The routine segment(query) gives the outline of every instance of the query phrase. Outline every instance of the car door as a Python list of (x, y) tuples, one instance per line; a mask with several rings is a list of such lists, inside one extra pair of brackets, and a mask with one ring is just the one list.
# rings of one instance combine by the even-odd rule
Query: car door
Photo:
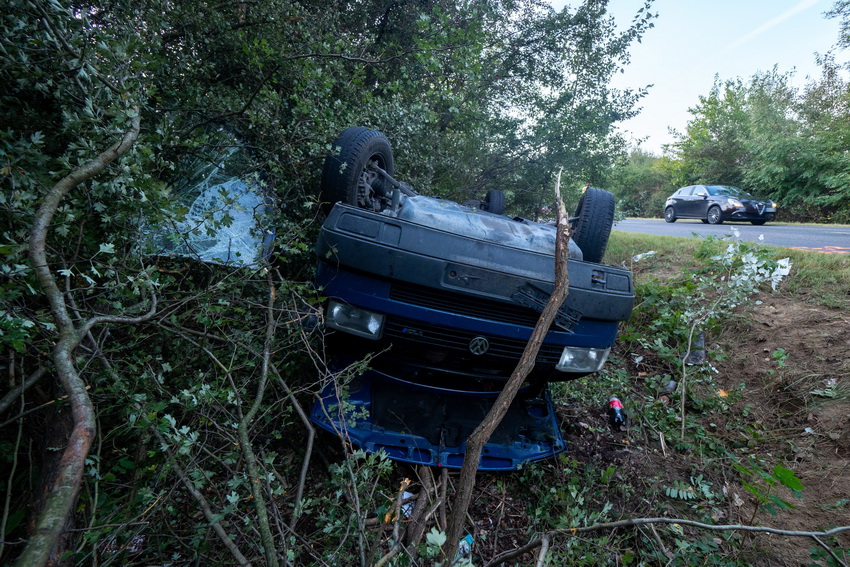
[(680, 189), (674, 194), (672, 198), (674, 202), (673, 205), (677, 217), (687, 217), (688, 213), (689, 201), (693, 186), (689, 186)]
[(707, 213), (708, 206), (710, 205), (709, 194), (707, 190), (704, 186), (695, 186), (691, 200), (689, 203), (689, 216), (695, 218), (705, 218)]

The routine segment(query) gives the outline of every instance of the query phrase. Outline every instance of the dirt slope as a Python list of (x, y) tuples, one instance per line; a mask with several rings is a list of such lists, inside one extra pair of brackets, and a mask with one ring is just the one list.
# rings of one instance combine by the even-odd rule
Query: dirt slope
[[(798, 510), (780, 513), (776, 518), (761, 516), (762, 522), (791, 530), (814, 530), (840, 525), (850, 525), (850, 411), (850, 314), (846, 311), (829, 309), (778, 296), (767, 296), (751, 317), (740, 322), (720, 338), (731, 357), (718, 367), (730, 388), (737, 382), (745, 383), (747, 388), (739, 404), (751, 404), (753, 421), (765, 433), (753, 449), (758, 453), (773, 455), (796, 473), (804, 486), (802, 499), (792, 501)], [(809, 564), (807, 555), (799, 553), (810, 545), (810, 541), (774, 537), (765, 539), (768, 564), (785, 565)], [(778, 367), (772, 354), (780, 347), (788, 354), (784, 367)], [(850, 534), (839, 538), (845, 549), (850, 548)], [(744, 516), (752, 509), (752, 502), (747, 502), (741, 511)]]
[[(789, 530), (812, 531), (850, 524), (850, 343), (850, 315), (847, 311), (825, 308), (778, 295), (762, 294), (763, 303), (735, 316), (721, 332), (707, 338), (707, 348), (726, 353), (726, 358), (711, 361), (718, 371), (715, 381), (719, 391), (729, 392), (730, 408), (724, 415), (711, 415), (709, 429), (728, 446), (743, 447), (741, 454), (751, 454), (793, 470), (804, 486), (803, 499), (796, 499), (781, 487), (772, 490), (797, 508), (774, 516), (755, 508), (756, 499), (743, 489), (733, 470), (724, 478), (711, 478), (715, 487), (722, 486), (732, 496), (727, 510), (718, 514), (717, 523), (752, 523)], [(604, 411), (567, 417), (568, 444), (578, 458), (613, 463), (637, 476), (668, 485), (675, 479), (685, 480), (702, 473), (699, 459), (670, 448), (676, 441), (668, 439), (665, 447), (644, 427), (624, 433), (590, 436), (574, 424), (587, 423), (592, 431), (604, 426)], [(757, 551), (750, 560), (759, 565), (812, 565), (808, 550), (814, 543), (809, 539), (760, 535), (749, 539)], [(843, 549), (850, 549), (850, 532), (838, 538)], [(630, 510), (624, 502), (624, 517), (633, 516), (639, 509)]]

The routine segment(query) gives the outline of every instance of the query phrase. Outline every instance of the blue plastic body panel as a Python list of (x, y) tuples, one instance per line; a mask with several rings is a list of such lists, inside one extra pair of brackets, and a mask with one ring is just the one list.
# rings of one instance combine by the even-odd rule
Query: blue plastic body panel
[[(414, 464), (459, 469), (463, 462), (468, 434), (478, 425), (497, 397), (499, 392), (460, 391), (432, 388), (395, 379), (375, 371), (369, 371), (347, 386), (347, 411), (339, 404), (340, 397), (333, 383), (328, 386), (314, 405), (311, 414), (311, 422), (369, 452), (385, 451), (391, 459)], [(493, 471), (515, 470), (524, 463), (551, 457), (566, 449), (548, 391), (544, 390), (540, 396), (532, 399), (518, 398), (511, 407), (499, 427), (484, 448), (478, 470)]]
[[(416, 196), (405, 201), (397, 218), (337, 203), (321, 228), (316, 248), (317, 257), (323, 263), (380, 278), (493, 301), (493, 309), (499, 309), (499, 303), (516, 304), (515, 293), (524, 286), (532, 285), (548, 295), (554, 284), (555, 227), (465, 209), (457, 204)], [(634, 298), (631, 275), (626, 269), (581, 261), (580, 252), (570, 240), (568, 268), (571, 290), (564, 306), (580, 313), (585, 318), (618, 322), (630, 318)], [(437, 215), (438, 210), (444, 212), (443, 218)], [(318, 284), (326, 285), (327, 277)], [(461, 233), (450, 231), (463, 228)]]

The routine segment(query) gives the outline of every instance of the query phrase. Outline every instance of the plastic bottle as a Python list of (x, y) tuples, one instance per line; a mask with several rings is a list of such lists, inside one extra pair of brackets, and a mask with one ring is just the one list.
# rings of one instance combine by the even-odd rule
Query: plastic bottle
[(611, 397), (608, 404), (609, 421), (611, 426), (617, 428), (621, 428), (626, 426), (626, 417), (623, 404), (617, 397)]
[(634, 262), (638, 262), (646, 258), (653, 257), (656, 253), (656, 251), (652, 250), (633, 256), (632, 261)]

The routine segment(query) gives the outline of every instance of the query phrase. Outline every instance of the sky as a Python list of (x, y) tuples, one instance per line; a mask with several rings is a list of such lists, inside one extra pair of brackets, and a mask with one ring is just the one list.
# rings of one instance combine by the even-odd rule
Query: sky
[[(698, 104), (700, 95), (708, 95), (717, 74), (722, 81), (739, 77), (746, 80), (760, 71), (769, 71), (776, 65), (780, 72), (795, 71), (794, 86), (804, 86), (807, 75), (816, 78), (820, 75), (815, 53), (825, 54), (838, 42), (839, 20), (826, 18), (823, 14), (834, 6), (834, 0), (654, 0), (652, 11), (656, 14), (655, 27), (647, 31), (641, 42), (631, 45), (631, 61), (624, 73), (616, 76), (613, 85), (617, 88), (637, 88), (653, 85), (638, 105), (643, 109), (639, 116), (619, 126), (635, 144), (640, 138), (648, 138), (639, 145), (643, 149), (661, 156), (663, 145), (675, 140), (668, 132), (668, 126), (682, 132), (691, 116), (687, 109)], [(617, 22), (628, 25), (644, 0), (609, 0), (609, 10)], [(575, 2), (552, 0), (552, 5), (557, 9)], [(838, 62), (850, 58), (848, 53), (839, 53)]]

